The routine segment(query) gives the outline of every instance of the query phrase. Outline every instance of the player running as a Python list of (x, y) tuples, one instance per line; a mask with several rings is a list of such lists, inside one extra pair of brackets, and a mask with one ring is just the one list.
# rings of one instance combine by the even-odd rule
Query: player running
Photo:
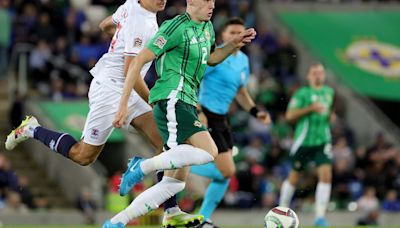
[(301, 88), (294, 94), (289, 103), (285, 118), (290, 122), (296, 122), (295, 136), (295, 140), (291, 150), (290, 155), (292, 162), (292, 170), (287, 178), (284, 182), (281, 189), (280, 206), (290, 207), (290, 203), (295, 191), (295, 187), (299, 180), (300, 171), (303, 172), (309, 162), (315, 162), (318, 168), (318, 172), (319, 182), (316, 188), (316, 214), (315, 225), (320, 226), (328, 226), (325, 216), (330, 197), (332, 173), (332, 157), (331, 144), (330, 121), (335, 115), (332, 110), (334, 98), (334, 90), (324, 84), (325, 78), (325, 71), (322, 64), (314, 64), (310, 66), (307, 78), (310, 85)]
[[(198, 111), (203, 113), (211, 136), (216, 144), (218, 150), (218, 154), (214, 161), (204, 165), (194, 166), (191, 167), (191, 172), (198, 175), (210, 178), (211, 182), (206, 191), (204, 199), (201, 206), (200, 212), (206, 220), (199, 227), (216, 227), (210, 219), (211, 215), (215, 210), (228, 188), (230, 177), (235, 174), (235, 165), (232, 156), (232, 150), (233, 144), (231, 128), (228, 122), (228, 110), (230, 105), (234, 99), (247, 111), (264, 124), (270, 123), (270, 118), (267, 112), (259, 111), (256, 107), (246, 88), (249, 79), (250, 69), (248, 56), (238, 49), (221, 63), (214, 67), (208, 67), (203, 78), (200, 88), (199, 102), (201, 107)], [(231, 39), (245, 31), (244, 21), (239, 18), (231, 18), (224, 26), (222, 32), (222, 39), (223, 43), (228, 43)], [(164, 205), (166, 211), (171, 210), (177, 210), (176, 198), (172, 196)]]
[[(40, 126), (35, 117), (27, 117), (20, 126), (10, 133), (5, 144), (8, 150), (13, 149), (17, 144), (30, 138), (37, 139), (54, 151), (81, 165), (88, 165), (94, 162), (102, 150), (104, 145), (114, 128), (112, 124), (118, 105), (129, 64), (158, 30), (158, 25), (156, 19), (156, 13), (165, 9), (166, 0), (127, 0), (125, 4), (121, 5), (114, 14), (101, 22), (100, 27), (103, 31), (113, 36), (108, 53), (104, 54), (91, 71), (93, 78), (88, 95), (90, 110), (87, 117), (83, 132), (81, 141), (77, 142), (73, 137), (66, 133), (60, 133), (49, 130)], [(130, 124), (145, 136), (155, 147), (158, 153), (162, 151), (162, 141), (155, 124), (151, 107), (134, 90), (128, 100), (129, 115), (127, 119), (127, 123), (122, 127), (127, 128)], [(187, 214), (178, 210), (174, 215), (167, 217), (176, 224), (197, 223), (202, 221), (202, 216)], [(149, 90), (141, 77), (134, 89), (138, 91)], [(152, 62), (148, 62), (139, 73), (144, 77)]]
[(166, 151), (150, 159), (134, 158), (129, 165), (123, 177), (120, 188), (120, 195), (126, 195), (134, 185), (142, 180), (145, 175), (153, 171), (184, 168), (178, 171), (172, 171), (173, 175), (164, 177), (161, 181), (138, 196), (127, 208), (105, 223), (102, 227), (124, 227), (131, 219), (141, 216), (158, 207), (163, 202), (184, 189), (188, 170), (186, 166), (203, 164), (213, 161), (217, 154), (217, 148), (209, 133), (199, 120), (196, 112), (198, 88), (207, 65), (215, 65), (221, 62), (233, 52), (251, 41), (255, 36), (255, 29), (249, 29), (237, 36), (221, 48), (214, 49), (215, 36), (213, 27), (210, 21), (213, 12), (215, 0), (187, 0), (187, 12), (163, 23), (159, 31), (148, 44), (139, 54), (130, 68), (125, 84), (124, 91), (114, 124), (117, 128), (123, 126), (128, 112), (127, 105), (128, 99), (143, 66), (157, 57), (156, 64), (157, 72), (160, 77), (151, 91), (149, 100), (154, 106), (154, 117), (163, 140)]
[[(99, 26), (109, 34), (115, 32), (107, 54), (103, 55), (90, 72), (93, 77), (88, 94), (90, 108), (83, 131), (80, 143), (67, 133), (54, 132), (41, 126), (34, 116), (29, 116), (14, 130), (9, 134), (5, 143), (6, 149), (11, 150), (21, 142), (31, 138), (38, 140), (54, 151), (79, 164), (85, 166), (93, 163), (101, 152), (108, 138), (113, 130), (112, 121), (115, 115), (119, 99), (121, 95), (126, 72), (129, 64), (149, 40), (158, 31), (158, 25), (156, 19), (156, 13), (165, 9), (166, 0), (143, 0), (139, 2), (135, 0), (127, 0), (113, 15), (105, 19)], [(124, 127), (131, 125), (137, 129), (156, 147), (157, 151), (162, 151), (162, 143), (153, 119), (152, 109), (135, 91), (129, 98), (129, 116)], [(141, 72), (144, 77), (150, 66), (149, 62)], [(138, 82), (138, 88), (142, 85)]]

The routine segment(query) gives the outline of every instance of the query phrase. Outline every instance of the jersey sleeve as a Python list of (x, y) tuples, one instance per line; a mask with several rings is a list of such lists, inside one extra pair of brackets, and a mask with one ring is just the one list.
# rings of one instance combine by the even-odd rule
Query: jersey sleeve
[(124, 18), (124, 14), (128, 13), (127, 12), (126, 5), (126, 3), (122, 5), (118, 7), (118, 8), (114, 13), (112, 16), (112, 22), (116, 25)]
[(147, 48), (153, 52), (157, 57), (161, 55), (167, 51), (177, 46), (181, 43), (182, 39), (182, 30), (177, 19), (173, 19), (173, 20), (166, 21), (161, 25), (159, 30), (147, 44)]
[(145, 29), (147, 28), (144, 28), (137, 26), (137, 22), (133, 21), (138, 19), (133, 15), (129, 15), (127, 19), (123, 29), (124, 37), (124, 55), (127, 56), (136, 56), (144, 47), (146, 42), (145, 38), (146, 36)]
[(304, 104), (304, 101), (303, 94), (302, 90), (299, 90), (295, 92), (295, 93), (290, 100), (290, 101), (288, 105), (288, 109), (296, 109), (303, 108)]

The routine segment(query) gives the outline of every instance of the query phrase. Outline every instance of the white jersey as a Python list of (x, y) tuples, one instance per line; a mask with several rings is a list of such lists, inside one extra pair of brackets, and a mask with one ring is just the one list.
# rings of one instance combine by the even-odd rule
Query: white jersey
[[(117, 85), (118, 91), (122, 88), (125, 80), (124, 69), (124, 56), (136, 56), (145, 46), (150, 39), (154, 36), (158, 29), (156, 14), (141, 7), (137, 0), (127, 0), (124, 4), (120, 6), (112, 16), (112, 20), (116, 24), (117, 28), (107, 53), (103, 55), (90, 72), (97, 80), (102, 81), (109, 79)], [(151, 65), (151, 62), (145, 65), (141, 71), (142, 77), (145, 77), (146, 74)], [(112, 85), (114, 83), (105, 83), (108, 85)]]

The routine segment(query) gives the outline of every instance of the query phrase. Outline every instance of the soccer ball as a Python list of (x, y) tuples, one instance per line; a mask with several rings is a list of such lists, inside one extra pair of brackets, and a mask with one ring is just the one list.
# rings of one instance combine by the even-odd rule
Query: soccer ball
[(279, 206), (272, 209), (268, 212), (264, 219), (264, 228), (298, 228), (299, 224), (299, 220), (295, 212), (289, 208)]

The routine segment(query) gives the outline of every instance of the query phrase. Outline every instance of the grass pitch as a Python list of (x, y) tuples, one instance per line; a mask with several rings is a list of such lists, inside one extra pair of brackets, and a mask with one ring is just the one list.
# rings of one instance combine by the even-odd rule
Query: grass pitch
[[(44, 225), (20, 225), (22, 226), (14, 225), (5, 225), (4, 228), (98, 228), (102, 226), (98, 225), (100, 226), (76, 226), (52, 225), (48, 226)], [(223, 228), (264, 228), (261, 226), (245, 226), (247, 227), (241, 226), (220, 226)], [(337, 228), (378, 228), (378, 226), (344, 226), (342, 227), (334, 227)], [(129, 226), (127, 227), (136, 228), (159, 228), (162, 226)], [(400, 228), (400, 226), (393, 226), (391, 227), (384, 227), (387, 228)], [(300, 228), (315, 228), (313, 227), (304, 227), (300, 226)]]

